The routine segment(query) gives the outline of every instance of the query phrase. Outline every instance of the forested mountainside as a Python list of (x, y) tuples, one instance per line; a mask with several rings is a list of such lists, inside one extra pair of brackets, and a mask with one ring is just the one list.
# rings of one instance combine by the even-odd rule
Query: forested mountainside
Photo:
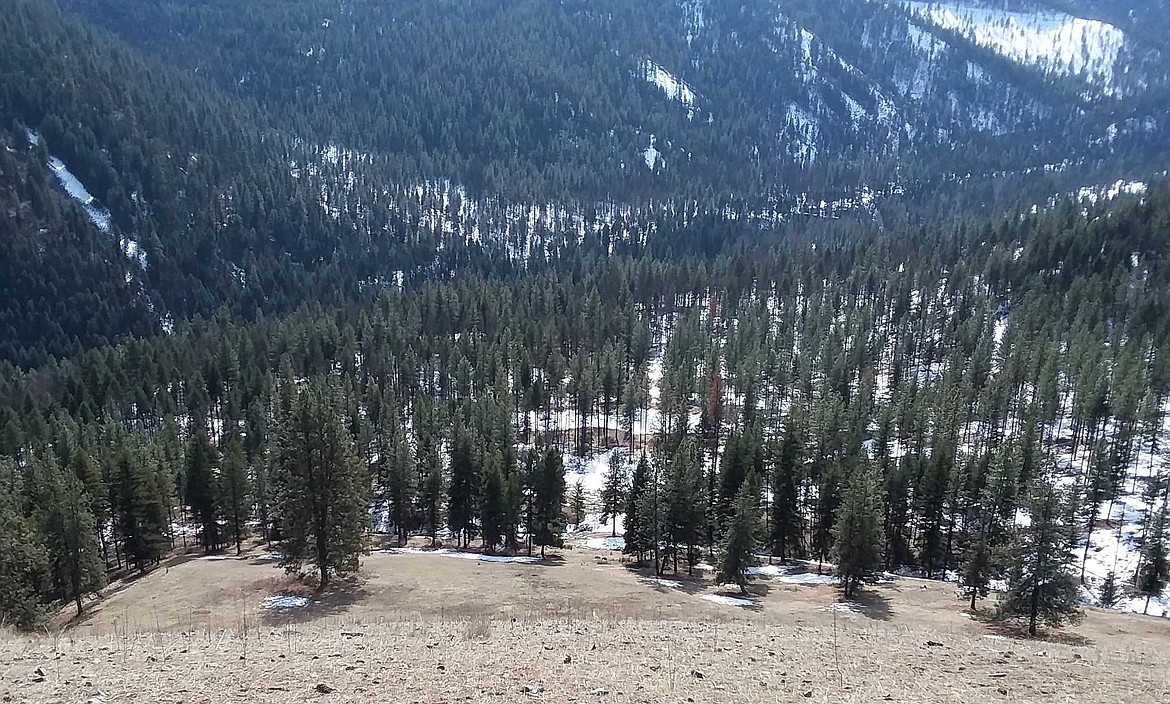
[(148, 569), (189, 538), (213, 553), (253, 532), (279, 542), (282, 563), (301, 568), (314, 515), (336, 515), (340, 535), (322, 572), (355, 568), (368, 529), (507, 549), (558, 544), (565, 526), (609, 518), (631, 554), (664, 570), (694, 564), (733, 536), (749, 559), (756, 534), (777, 557), (845, 561), (847, 581), (883, 568), (962, 580), (972, 600), (994, 585), (1044, 584), (1047, 600), (1166, 609), (1170, 437), (1170, 192), (1165, 184), (1170, 51), (1152, 26), (1167, 19), (1163, 3), (887, 2), (528, 1), (219, 3), (124, 0), (10, 0), (0, 15), (0, 530), (0, 623), (38, 624), (52, 605), (85, 598), (110, 577)]
[[(564, 523), (580, 523), (585, 504), (607, 517), (622, 513), (628, 551), (655, 553), (660, 569), (695, 561), (728, 531), (743, 486), (755, 487), (767, 514), (765, 543), (779, 557), (830, 558), (837, 523), (862, 491), (879, 512), (880, 533), (870, 536), (881, 566), (939, 576), (960, 571), (976, 597), (995, 579), (1017, 580), (1013, 559), (1034, 524), (1054, 541), (1052, 569), (1082, 580), (1082, 599), (1141, 604), (1143, 593), (1158, 600), (1166, 575), (1149, 567), (1165, 547), (1170, 468), (1165, 456), (1170, 374), (1167, 269), (1170, 193), (1162, 190), (1084, 213), (1073, 203), (1047, 213), (858, 238), (847, 234), (742, 248), (713, 257), (611, 253), (602, 243), (510, 275), (469, 275), (408, 290), (386, 288), (375, 305), (312, 310), (251, 325), (220, 322), (100, 349), (5, 381), (0, 392), (4, 544), (20, 544), (29, 568), (3, 574), (13, 585), (8, 617), (35, 621), (41, 604), (93, 590), (104, 567), (146, 569), (178, 540), (197, 540), (211, 552), (235, 541), (251, 522), (275, 538), (303, 527), (290, 509), (304, 432), (330, 435), (329, 465), (346, 472), (348, 510), (370, 511), (368, 525), (403, 536), (417, 532), (513, 550), (524, 538), (555, 545)], [(563, 516), (567, 480), (581, 479), (581, 503)], [(84, 538), (87, 563), (55, 546)], [(85, 516), (71, 533), (55, 518), (71, 511)]]
[(24, 368), (131, 335), (158, 333), (193, 317), (250, 319), (288, 312), (308, 301), (334, 304), (367, 300), (377, 287), (483, 268), (505, 271), (578, 248), (585, 239), (679, 251), (685, 241), (710, 254), (727, 246), (721, 235), (748, 223), (761, 239), (811, 235), (840, 218), (856, 220), (858, 234), (963, 210), (1028, 209), (1064, 192), (1153, 177), (1165, 169), (1166, 54), (1157, 43), (1103, 10), (1026, 4), (812, 3), (601, 2), (269, 3), (260, 8), (220, 3), (65, 1), (14, 0), (0, 19), (0, 138), (4, 151), (5, 255), (9, 304), (0, 313), (0, 358)]
[(242, 4), (101, 0), (62, 0), (62, 6), (239, 97), (254, 100), (286, 131), (371, 156), (391, 182), (454, 179), (476, 195), (503, 195), (514, 200), (565, 198), (603, 200), (721, 193), (777, 195), (812, 191), (818, 199), (953, 170), (955, 156), (974, 174), (1072, 162), (1164, 168), (1166, 124), (1158, 107), (1168, 99), (1169, 55), (1130, 24), (1117, 27), (1070, 3), (971, 3), (769, 0), (729, 3), (698, 0), (523, 2), (271, 2), (261, 11)]

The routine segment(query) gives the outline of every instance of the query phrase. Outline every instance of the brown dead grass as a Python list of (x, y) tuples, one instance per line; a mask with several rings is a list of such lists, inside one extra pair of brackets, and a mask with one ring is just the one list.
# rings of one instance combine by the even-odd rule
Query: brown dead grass
[[(575, 549), (541, 565), (491, 564), (438, 556), (375, 554), (366, 559), (361, 576), (319, 594), (252, 555), (241, 560), (194, 560), (151, 574), (94, 605), (83, 621), (52, 637), (0, 636), (0, 701), (81, 702), (100, 694), (102, 702), (455, 701), (618, 702), (980, 702), (1117, 700), (1170, 701), (1170, 621), (1091, 610), (1082, 624), (1048, 640), (1027, 640), (972, 619), (950, 585), (907, 579), (867, 590), (857, 612), (836, 611), (837, 589), (758, 581), (752, 589), (759, 608), (745, 609), (709, 603), (697, 595), (719, 591), (707, 578), (678, 576), (682, 589), (650, 585), (612, 553)], [(259, 602), (272, 594), (305, 594), (318, 602), (290, 613), (265, 612)], [(320, 681), (337, 690), (327, 695), (314, 690)]]

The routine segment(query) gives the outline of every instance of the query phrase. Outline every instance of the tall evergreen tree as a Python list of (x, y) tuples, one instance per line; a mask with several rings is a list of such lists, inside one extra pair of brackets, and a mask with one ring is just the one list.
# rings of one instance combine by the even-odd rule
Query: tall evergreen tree
[(774, 460), (771, 474), (772, 492), (770, 523), (770, 542), (772, 554), (784, 560), (791, 556), (798, 557), (802, 554), (804, 524), (800, 509), (800, 488), (803, 480), (801, 474), (802, 451), (801, 434), (798, 424), (797, 412), (794, 408), (785, 419), (783, 435)]
[(417, 492), (417, 473), (412, 465), (410, 449), (401, 433), (395, 432), (392, 436), (389, 444), (388, 455), (383, 461), (389, 464), (387, 474), (387, 486), (383, 487), (383, 491), (389, 504), (390, 516), (394, 526), (399, 545), (404, 545), (415, 522), (414, 504)]
[(228, 534), (236, 547), (237, 555), (241, 554), (243, 538), (251, 513), (252, 505), (247, 466), (242, 444), (238, 432), (229, 432), (224, 446), (221, 479), (221, 501)]
[(41, 599), (50, 584), (51, 576), (49, 556), (41, 537), (33, 522), (24, 515), (15, 466), (0, 458), (0, 543), (3, 547), (0, 551), (0, 621), (13, 624), (19, 628), (29, 629), (39, 625), (48, 613)]
[(51, 502), (44, 510), (45, 541), (51, 560), (51, 567), (57, 595), (61, 599), (74, 602), (79, 616), (83, 610), (83, 598), (105, 586), (105, 567), (100, 554), (96, 525), (91, 509), (91, 502), (80, 480), (70, 471), (53, 470)]
[(358, 569), (360, 556), (366, 552), (365, 533), (370, 521), (368, 510), (370, 487), (368, 476), (358, 459), (352, 438), (344, 424), (335, 391), (326, 382), (316, 381), (298, 395), (293, 412), (280, 428), (279, 459), (275, 478), (277, 502), (284, 536), (280, 566), (291, 572), (297, 572), (307, 563), (318, 571), (318, 588), (325, 588), (333, 575), (345, 575)]
[(459, 545), (469, 545), (477, 530), (475, 519), (479, 502), (479, 487), (481, 483), (476, 439), (469, 429), (461, 427), (456, 429), (451, 443), (450, 462), (450, 478), (448, 486), (447, 518), (450, 531), (454, 534)]
[(1152, 597), (1161, 596), (1170, 581), (1170, 557), (1167, 553), (1166, 536), (1166, 510), (1164, 506), (1159, 512), (1147, 532), (1142, 551), (1142, 565), (1138, 572), (1137, 588), (1145, 597), (1143, 614), (1148, 612), (1149, 604)]
[(669, 461), (662, 489), (662, 541), (669, 551), (676, 573), (678, 568), (678, 553), (680, 547), (686, 547), (686, 562), (690, 573), (698, 560), (697, 546), (702, 542), (704, 533), (705, 505), (703, 476), (699, 451), (694, 438), (688, 437)]
[(719, 552), (719, 562), (717, 576), (719, 583), (735, 583), (742, 593), (747, 593), (747, 586), (750, 578), (749, 569), (759, 564), (756, 554), (759, 545), (758, 536), (759, 524), (758, 505), (759, 499), (754, 477), (748, 478), (742, 483), (734, 505), (734, 511), (724, 536)]
[(1001, 619), (1020, 619), (1027, 622), (1029, 633), (1035, 635), (1040, 622), (1056, 628), (1070, 622), (1076, 623), (1083, 616), (1078, 604), (1078, 582), (1069, 569), (1074, 558), (1070, 552), (1070, 525), (1073, 521), (1073, 515), (1060, 489), (1042, 477), (1037, 477), (1032, 483), (1028, 499), (1030, 520), (1026, 526), (1020, 527), (1008, 576), (1008, 588), (997, 608), (997, 617)]
[(584, 520), (586, 513), (586, 501), (584, 487), (582, 481), (577, 481), (574, 486), (570, 501), (570, 510), (573, 526), (580, 526)]
[(646, 510), (648, 498), (652, 493), (652, 478), (648, 459), (645, 453), (642, 453), (634, 471), (630, 490), (626, 497), (625, 520), (625, 546), (623, 551), (641, 562), (653, 548), (653, 529), (650, 512)]
[(481, 534), (485, 551), (491, 552), (498, 548), (505, 539), (508, 512), (505, 480), (501, 467), (502, 461), (497, 451), (493, 451), (486, 456), (483, 468), (483, 487), (481, 493), (479, 512)]
[(218, 462), (217, 454), (202, 423), (199, 422), (192, 436), (186, 458), (186, 481), (185, 494), (192, 513), (200, 525), (200, 543), (206, 553), (218, 550), (222, 544), (221, 527), (220, 522), (222, 514), (221, 491), (217, 466)]
[(854, 468), (844, 493), (839, 515), (833, 527), (833, 553), (837, 569), (837, 574), (843, 588), (845, 599), (853, 598), (862, 580), (871, 576), (880, 567), (883, 548), (881, 489), (868, 460), (863, 459)]
[(167, 498), (157, 480), (156, 474), (149, 469), (139, 448), (124, 445), (116, 451), (114, 480), (112, 486), (115, 497), (118, 530), (127, 560), (134, 565), (140, 573), (144, 573), (148, 567), (159, 563), (170, 547), (170, 542), (167, 536)]
[(617, 537), (617, 518), (622, 513), (626, 498), (628, 477), (626, 472), (623, 452), (616, 450), (610, 453), (607, 469), (601, 493), (601, 521), (611, 523), (611, 537)]
[(541, 549), (541, 556), (544, 557), (546, 546), (559, 546), (564, 525), (563, 505), (565, 500), (565, 481), (563, 460), (560, 451), (551, 447), (544, 449), (536, 465), (531, 487), (534, 514), (532, 539)]

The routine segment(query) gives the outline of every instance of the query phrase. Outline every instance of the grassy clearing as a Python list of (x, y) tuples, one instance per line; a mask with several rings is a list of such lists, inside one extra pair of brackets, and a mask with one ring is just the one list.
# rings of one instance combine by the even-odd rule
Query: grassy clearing
[[(87, 701), (256, 702), (393, 700), (399, 702), (477, 701), (744, 702), (1001, 702), (1007, 700), (1056, 702), (1127, 699), (1140, 692), (1145, 701), (1170, 701), (1170, 622), (1093, 610), (1079, 627), (1045, 641), (1017, 639), (1013, 631), (995, 630), (965, 614), (952, 586), (908, 579), (866, 590), (858, 607), (842, 608), (834, 587), (793, 585), (762, 578), (754, 584), (753, 608), (730, 607), (698, 598), (722, 592), (708, 578), (667, 575), (668, 583), (651, 583), (608, 552), (574, 549), (540, 565), (483, 563), (439, 556), (372, 554), (359, 577), (319, 595), (253, 555), (241, 560), (189, 560), (141, 579), (92, 606), (85, 619), (56, 636), (0, 636), (0, 700), (28, 702)], [(281, 611), (261, 609), (263, 598), (276, 595), (307, 596), (314, 604)]]

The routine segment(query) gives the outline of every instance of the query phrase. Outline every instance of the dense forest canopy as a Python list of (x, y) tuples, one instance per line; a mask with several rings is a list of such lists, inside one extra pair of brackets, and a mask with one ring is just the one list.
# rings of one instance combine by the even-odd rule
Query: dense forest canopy
[[(1165, 8), (1060, 2), (971, 4), (960, 18), (1007, 15), (1023, 31), (1071, 17), (1109, 41), (1030, 63), (913, 3), (683, 2), (222, 2), (12, 0), (0, 19), (0, 512), (1, 591), (0, 622), (40, 624), (54, 605), (83, 602), (111, 578), (148, 570), (189, 541), (210, 554), (255, 538), (278, 542), (282, 567), (316, 572), (320, 585), (355, 571), (369, 530), (504, 551), (553, 547), (590, 506), (624, 520), (626, 551), (663, 572), (719, 555), (722, 579), (742, 586), (760, 548), (780, 558), (835, 562), (848, 596), (877, 570), (907, 570), (930, 577), (960, 576), (973, 604), (1001, 579), (1017, 607), (1047, 589), (1053, 623), (1076, 615), (1069, 599), (1103, 601), (1106, 593), (1160, 595), (1165, 586), (1170, 426), (1170, 192), (1156, 174), (1166, 166), (1167, 49), (1139, 25)], [(607, 477), (595, 490), (568, 482), (604, 458)], [(1107, 566), (1092, 556), (1105, 541), (1130, 557)]]

